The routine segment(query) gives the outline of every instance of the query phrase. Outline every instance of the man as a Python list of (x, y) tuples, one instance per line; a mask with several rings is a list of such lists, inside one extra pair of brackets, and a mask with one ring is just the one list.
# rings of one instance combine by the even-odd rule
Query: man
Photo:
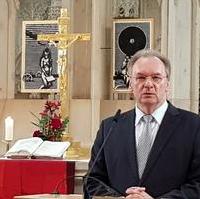
[(47, 46), (44, 50), (40, 59), (41, 75), (42, 80), (43, 84), (40, 88), (41, 89), (48, 89), (52, 86), (52, 82), (56, 80), (55, 79), (52, 74), (53, 66), (52, 62), (53, 62), (51, 55), (51, 51)]
[[(129, 63), (130, 75), (130, 86), (135, 97), (136, 103), (136, 108), (122, 114), (113, 122), (113, 117), (106, 119), (102, 122), (92, 149), (91, 159), (89, 164), (90, 168), (89, 175), (85, 182), (85, 194), (94, 195), (106, 194), (107, 186), (103, 186), (99, 187), (95, 179), (99, 180), (126, 197), (128, 199), (151, 199), (155, 198), (182, 199), (200, 199), (200, 120), (199, 116), (193, 113), (174, 107), (167, 99), (169, 88), (170, 68), (170, 64), (169, 60), (153, 50), (143, 50), (136, 53), (131, 59)], [(151, 117), (150, 121), (145, 122), (145, 117)], [(111, 132), (108, 138), (106, 137), (111, 129)], [(103, 142), (105, 146), (100, 150)], [(148, 136), (148, 139), (144, 139)]]

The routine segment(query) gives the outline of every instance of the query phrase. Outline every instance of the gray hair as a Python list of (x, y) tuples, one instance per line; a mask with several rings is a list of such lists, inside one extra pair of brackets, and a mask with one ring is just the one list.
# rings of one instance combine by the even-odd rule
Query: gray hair
[(156, 57), (162, 61), (165, 67), (165, 71), (168, 79), (170, 79), (171, 67), (171, 65), (169, 59), (158, 52), (154, 50), (150, 49), (142, 49), (144, 50), (137, 51), (130, 59), (128, 65), (128, 73), (130, 76), (133, 66), (138, 59), (142, 57)]

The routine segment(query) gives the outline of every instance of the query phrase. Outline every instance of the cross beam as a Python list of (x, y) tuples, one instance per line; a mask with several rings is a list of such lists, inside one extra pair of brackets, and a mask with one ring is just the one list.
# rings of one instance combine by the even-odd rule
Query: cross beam
[(39, 34), (37, 38), (38, 41), (44, 41), (53, 42), (58, 48), (58, 66), (60, 67), (59, 76), (59, 88), (60, 92), (61, 110), (61, 114), (63, 118), (69, 117), (69, 98), (70, 100), (69, 93), (69, 76), (68, 72), (69, 72), (67, 65), (67, 55), (66, 51), (68, 47), (74, 43), (76, 41), (85, 41), (90, 40), (90, 33), (70, 33), (68, 32), (69, 22), (70, 18), (67, 15), (67, 9), (61, 9), (61, 16), (57, 19), (58, 23), (59, 32), (55, 34)]

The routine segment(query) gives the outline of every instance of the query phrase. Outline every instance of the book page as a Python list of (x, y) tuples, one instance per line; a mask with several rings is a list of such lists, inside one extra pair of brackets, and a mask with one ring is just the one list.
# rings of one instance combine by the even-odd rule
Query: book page
[(33, 156), (51, 157), (58, 158), (62, 157), (64, 153), (70, 145), (70, 142), (56, 142), (48, 141), (44, 141), (33, 154)]
[(15, 143), (9, 150), (5, 155), (7, 157), (17, 155), (17, 156), (20, 155), (24, 156), (31, 155), (36, 149), (37, 148), (40, 146), (43, 141), (41, 138), (36, 137), (32, 137), (32, 138), (21, 139), (15, 142)]
[(49, 76), (46, 76), (47, 81), (50, 82), (57, 80), (53, 77), (53, 75)]

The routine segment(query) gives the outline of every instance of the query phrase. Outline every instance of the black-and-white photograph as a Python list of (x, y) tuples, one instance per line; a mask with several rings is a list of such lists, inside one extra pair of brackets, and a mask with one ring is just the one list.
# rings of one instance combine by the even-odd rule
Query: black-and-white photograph
[(57, 21), (24, 21), (22, 31), (22, 64), (21, 87), (21, 92), (39, 92), (43, 93), (54, 92), (58, 92), (59, 81), (58, 68), (58, 50), (54, 44), (50, 42), (37, 40), (37, 35), (42, 34), (54, 34), (58, 32), (58, 26)]
[(119, 20), (114, 20), (113, 25), (113, 81), (113, 87), (114, 91), (124, 92), (128, 92), (130, 91), (129, 86), (129, 78), (127, 65), (131, 57), (132, 56), (139, 50), (141, 50), (147, 48), (152, 48), (153, 34), (153, 19), (117, 19)]

